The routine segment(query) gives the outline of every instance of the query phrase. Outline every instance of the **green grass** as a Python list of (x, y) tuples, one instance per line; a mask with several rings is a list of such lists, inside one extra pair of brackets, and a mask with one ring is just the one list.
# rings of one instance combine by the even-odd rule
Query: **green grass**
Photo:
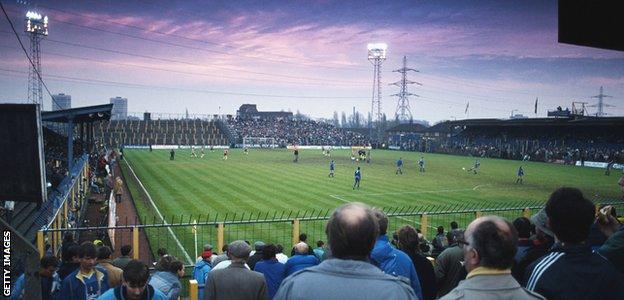
[[(493, 159), (481, 159), (481, 170), (477, 175), (461, 170), (473, 166), (474, 158), (457, 156), (373, 150), (371, 164), (361, 163), (362, 181), (360, 190), (352, 190), (354, 169), (358, 165), (350, 161), (350, 150), (333, 151), (332, 155), (336, 162), (336, 178), (328, 178), (329, 158), (322, 155), (320, 150), (300, 150), (300, 161), (294, 164), (292, 152), (285, 150), (251, 150), (248, 156), (240, 150), (231, 150), (229, 159), (224, 161), (220, 150), (208, 151), (203, 159), (190, 157), (190, 151), (177, 150), (175, 161), (169, 161), (169, 152), (164, 150), (147, 151), (126, 149), (124, 153), (126, 159), (145, 187), (158, 208), (168, 221), (176, 215), (174, 222), (179, 222), (182, 214), (185, 222), (202, 215), (202, 222), (208, 213), (211, 218), (223, 219), (227, 213), (229, 219), (235, 214), (238, 220), (244, 212), (246, 220), (250, 213), (273, 217), (276, 212), (309, 211), (331, 210), (349, 201), (360, 201), (376, 207), (395, 207), (441, 205), (490, 207), (495, 205), (518, 206), (526, 202), (543, 203), (554, 189), (561, 186), (579, 187), (589, 199), (600, 201), (613, 200), (621, 197), (617, 185), (618, 176), (604, 176), (603, 170), (551, 164)], [(226, 228), (226, 242), (236, 238), (280, 242), (289, 248), (291, 224), (285, 222), (253, 225), (231, 225)], [(138, 184), (127, 179), (132, 176), (126, 165), (121, 164), (139, 213), (153, 221), (155, 213)], [(184, 257), (167, 229), (148, 229), (151, 248), (166, 247), (175, 255)], [(174, 228), (174, 232), (190, 255), (194, 255), (193, 237), (190, 228)], [(310, 234), (310, 240), (325, 239), (322, 228), (324, 221), (302, 222), (302, 230)], [(216, 229), (211, 226), (199, 226), (199, 246), (207, 242), (216, 244)], [(429, 226), (448, 225), (449, 218), (460, 219), (460, 226), (465, 226), (473, 215), (448, 217), (432, 216), (429, 220)], [(417, 216), (391, 220), (391, 228), (406, 224), (419, 225)], [(523, 185), (515, 184), (516, 172), (521, 164), (525, 170), (525, 181)], [(395, 175), (395, 161), (401, 156), (404, 161), (403, 175)], [(419, 173), (417, 162), (422, 154), (426, 159), (426, 173)], [(519, 210), (504, 215), (509, 218), (521, 215)]]

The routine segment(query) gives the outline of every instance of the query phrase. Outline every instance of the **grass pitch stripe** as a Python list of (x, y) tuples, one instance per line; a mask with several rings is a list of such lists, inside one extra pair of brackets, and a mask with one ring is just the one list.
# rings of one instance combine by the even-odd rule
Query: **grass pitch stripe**
[(141, 181), (136, 175), (133, 169), (129, 163), (124, 160), (129, 169), (136, 180), (146, 195), (150, 203), (163, 223), (166, 225), (169, 232), (185, 256), (189, 264), (193, 265), (195, 263), (172, 230), (168, 222), (164, 218), (152, 199), (149, 193), (145, 188)]

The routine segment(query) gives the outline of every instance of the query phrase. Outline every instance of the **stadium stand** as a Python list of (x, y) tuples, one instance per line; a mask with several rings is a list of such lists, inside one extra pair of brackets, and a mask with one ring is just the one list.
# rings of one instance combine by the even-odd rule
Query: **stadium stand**
[(229, 141), (227, 129), (220, 121), (210, 121), (198, 119), (181, 119), (163, 120), (159, 119), (157, 120), (112, 120), (108, 122), (101, 122), (95, 132), (96, 139), (102, 144), (108, 146), (131, 145), (228, 145)]
[(369, 143), (368, 139), (364, 134), (339, 128), (329, 124), (312, 120), (256, 119), (244, 119), (238, 118), (229, 123), (236, 133), (238, 142), (242, 142), (243, 137), (258, 137), (275, 138), (278, 145), (284, 147), (289, 144), (306, 145), (319, 145), (340, 146), (365, 145)]

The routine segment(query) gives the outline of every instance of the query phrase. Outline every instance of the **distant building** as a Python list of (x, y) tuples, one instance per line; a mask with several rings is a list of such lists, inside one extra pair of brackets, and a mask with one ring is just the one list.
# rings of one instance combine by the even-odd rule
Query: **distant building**
[(52, 105), (52, 111), (69, 109), (71, 108), (71, 95), (66, 95), (62, 93), (56, 95), (52, 95), (52, 100), (53, 98)]
[(115, 119), (118, 120), (123, 119), (127, 119), (128, 112), (127, 103), (128, 102), (127, 98), (117, 97), (114, 98), (110, 98), (110, 103), (114, 105), (113, 106), (111, 114), (111, 119)]
[(237, 117), (240, 119), (251, 119), (274, 120), (289, 120), (293, 119), (293, 112), (275, 111), (271, 111), (261, 112), (257, 110), (256, 104), (242, 104), (237, 112)]

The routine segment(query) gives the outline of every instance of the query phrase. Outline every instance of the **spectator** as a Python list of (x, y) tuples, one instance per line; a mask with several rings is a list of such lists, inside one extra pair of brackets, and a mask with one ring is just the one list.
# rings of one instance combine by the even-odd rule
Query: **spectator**
[(120, 249), (121, 256), (113, 260), (112, 264), (117, 267), (121, 269), (123, 269), (132, 259), (133, 258), (129, 256), (132, 251), (132, 247), (129, 245), (123, 245)]
[(531, 216), (531, 221), (535, 226), (535, 235), (531, 242), (530, 246), (523, 257), (512, 267), (512, 274), (518, 282), (523, 282), (526, 268), (536, 260), (548, 253), (554, 242), (554, 235), (547, 224), (548, 222), (545, 210), (541, 209), (537, 214)]
[(263, 274), (265, 278), (267, 284), (268, 294), (268, 299), (273, 299), (280, 285), (285, 277), (286, 270), (285, 265), (279, 262), (276, 257), (277, 248), (274, 244), (269, 244), (264, 247), (263, 252), (263, 260), (257, 263), (254, 270)]
[(309, 255), (309, 247), (305, 242), (300, 242), (294, 246), (295, 256), (290, 257), (285, 265), (286, 272), (286, 276), (289, 276), (296, 272), (319, 264), (319, 260), (313, 255)]
[(315, 257), (321, 261), (324, 253), (325, 252), (324, 243), (322, 240), (318, 240), (320, 241), (317, 241), (317, 248), (316, 248), (313, 250)]
[(441, 299), (545, 299), (539, 295), (526, 290), (511, 276), (511, 268), (517, 248), (517, 234), (514, 227), (507, 221), (494, 215), (475, 219), (467, 228), (465, 234), (466, 242), (460, 241), (466, 245), (463, 247), (465, 267), (468, 272), (466, 279)]
[(598, 249), (598, 252), (614, 264), (617, 269), (622, 273), (624, 273), (624, 227), (617, 219), (615, 210), (614, 207), (603, 209), (602, 217), (598, 216), (597, 223), (600, 229), (608, 238), (606, 242)]
[(157, 264), (156, 271), (151, 277), (149, 281), (149, 284), (161, 292), (170, 300), (177, 300), (181, 287), (180, 278), (184, 276), (184, 264), (171, 256), (163, 256)]
[(450, 226), (451, 230), (446, 233), (446, 237), (449, 244), (450, 244), (453, 239), (453, 232), (459, 230), (458, 224), (456, 221), (452, 221), (450, 224)]
[(123, 186), (123, 182), (121, 178), (117, 176), (114, 187), (115, 200), (117, 203), (121, 203), (122, 199)]
[(62, 282), (59, 299), (68, 300), (87, 300), (95, 299), (104, 293), (109, 289), (108, 282), (108, 277), (105, 271), (95, 268), (97, 255), (95, 246), (90, 242), (86, 242), (80, 245), (79, 250), (80, 267), (65, 278)]
[[(38, 273), (41, 280), (41, 300), (48, 300), (57, 299), (61, 284), (61, 281), (56, 271), (58, 263), (56, 257), (50, 256), (44, 256), (40, 261), (40, 269)], [(13, 300), (24, 299), (24, 292), (26, 280), (24, 273), (17, 278), (15, 282), (9, 299)]]
[(59, 276), (62, 281), (71, 273), (80, 268), (80, 246), (76, 244), (74, 245), (70, 245), (62, 254), (62, 263), (58, 271)]
[(371, 262), (378, 267), (385, 273), (390, 275), (403, 277), (409, 280), (410, 284), (418, 298), (422, 300), (422, 293), (419, 280), (413, 263), (407, 254), (402, 251), (392, 247), (387, 236), (388, 218), (386, 214), (380, 210), (374, 210), (374, 214), (377, 219), (377, 223), (379, 227), (379, 235), (376, 240), (374, 247), (371, 253)]
[(13, 215), (15, 202), (13, 201), (6, 200), (5, 202), (4, 200), (4, 216), (7, 223), (11, 225), (12, 221), (12, 217)]
[(64, 254), (67, 249), (71, 246), (76, 245), (74, 246), (78, 246), (78, 244), (74, 241), (74, 237), (72, 233), (70, 232), (65, 232), (62, 243), (61, 248), (61, 256), (64, 257)]
[(624, 295), (624, 279), (611, 263), (598, 254), (593, 252), (585, 242), (594, 219), (595, 208), (593, 204), (585, 198), (579, 189), (563, 187), (553, 192), (545, 206), (549, 224), (556, 238), (556, 244), (547, 255), (536, 261), (528, 268), (524, 278), (528, 290), (536, 292), (549, 299), (572, 299), (580, 297), (588, 299), (616, 299)]
[(255, 266), (255, 265), (258, 261), (262, 260), (263, 256), (262, 252), (265, 245), (265, 243), (261, 241), (257, 241), (254, 243), (255, 253), (248, 258), (247, 264), (251, 270), (253, 270)]
[(112, 265), (110, 260), (112, 252), (108, 246), (103, 246), (97, 249), (97, 257), (98, 267), (105, 269), (108, 275), (109, 288), (114, 288), (120, 285), (122, 280), (122, 275), (123, 271), (119, 268)]
[(222, 247), (222, 254), (217, 255), (216, 257), (214, 256), (213, 255), (214, 259), (211, 261), (211, 265), (213, 268), (223, 261), (228, 260), (227, 251), (228, 244), (224, 244)]
[(193, 273), (193, 277), (198, 283), (198, 299), (203, 299), (204, 289), (205, 283), (209, 273), (212, 268), (210, 261), (211, 256), (212, 258), (212, 245), (206, 244), (202, 253), (201, 260), (194, 265)]
[(334, 211), (326, 226), (327, 239), (333, 258), (325, 260), (320, 264), (297, 273), (285, 279), (282, 283), (274, 299), (339, 299), (343, 300), (356, 299), (416, 299), (416, 295), (407, 280), (385, 274), (376, 267), (368, 263), (369, 258), (379, 232), (378, 222), (371, 209), (364, 204), (350, 203), (342, 206)]
[(287, 262), (288, 258), (288, 256), (283, 253), (283, 249), (284, 249), (282, 245), (281, 244), (277, 244), (277, 252), (276, 257), (279, 262), (284, 264)]
[(267, 285), (265, 280), (263, 274), (249, 270), (245, 267), (245, 263), (248, 258), (251, 251), (251, 247), (243, 241), (239, 240), (229, 243), (228, 250), (228, 255), (231, 261), (231, 265), (228, 268), (211, 271), (205, 286), (205, 292), (204, 299), (209, 300), (213, 299), (217, 300), (224, 299), (266, 299), (267, 295)]
[(437, 257), (434, 269), (437, 281), (438, 298), (444, 296), (458, 285), (460, 281), (466, 277), (466, 271), (463, 265), (464, 256), (463, 252), (464, 230), (456, 230), (453, 234), (450, 246), (447, 248)]
[(436, 298), (436, 278), (432, 264), (421, 252), (419, 245), (419, 239), (418, 234), (412, 226), (406, 225), (398, 230), (398, 236), (397, 247), (408, 255), (413, 263), (417, 273), (424, 300), (431, 300)]
[(444, 231), (444, 227), (440, 225), (437, 229), (437, 233), (432, 242), (433, 249), (432, 252), (432, 257), (436, 257), (448, 246), (448, 242), (445, 236)]
[(110, 289), (97, 300), (165, 300), (168, 298), (160, 291), (148, 284), (149, 272), (147, 265), (140, 261), (136, 260), (131, 260), (123, 267), (123, 277), (122, 284), (114, 289)]
[(518, 234), (518, 248), (514, 259), (517, 264), (519, 262), (530, 248), (531, 244), (530, 238), (531, 234), (531, 225), (530, 220), (524, 217), (520, 217), (514, 220), (513, 225), (516, 230)]
[[(307, 244), (307, 234), (305, 233), (301, 233), (299, 236), (299, 241)], [(308, 245), (308, 254), (310, 255), (314, 255), (313, 249)], [(291, 257), (295, 255), (295, 247), (293, 247), (291, 251)]]

